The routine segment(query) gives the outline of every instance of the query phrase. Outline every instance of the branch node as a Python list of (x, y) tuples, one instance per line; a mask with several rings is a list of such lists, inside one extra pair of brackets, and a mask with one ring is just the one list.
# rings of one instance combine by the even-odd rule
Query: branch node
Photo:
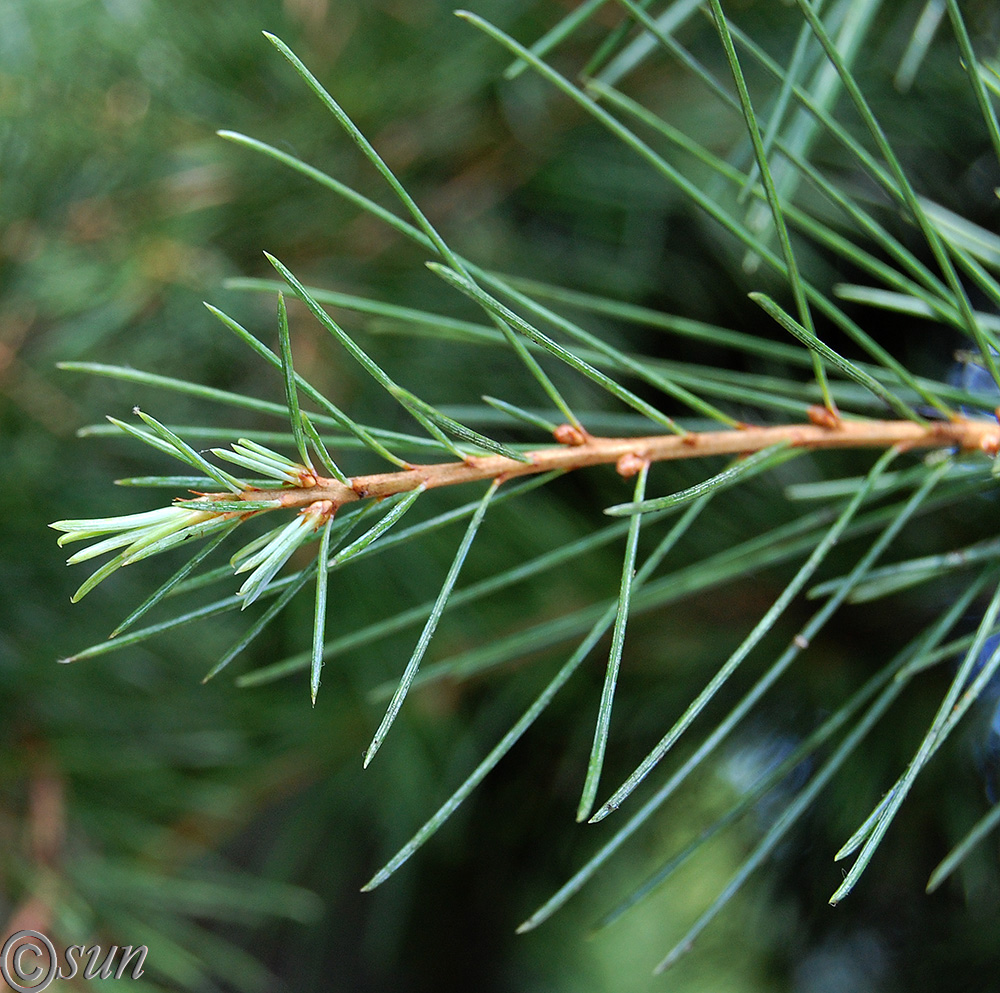
[(995, 458), (1000, 452), (1000, 433), (995, 432), (984, 434), (980, 441), (980, 448), (988, 455)]
[(811, 423), (818, 426), (833, 430), (839, 428), (842, 422), (837, 412), (827, 407), (819, 405), (813, 405), (808, 408), (807, 414)]
[(298, 512), (303, 515), (311, 515), (316, 517), (314, 530), (316, 530), (328, 519), (333, 517), (338, 509), (338, 505), (332, 500), (327, 499), (316, 501)]
[(633, 453), (626, 453), (619, 458), (616, 463), (616, 471), (624, 478), (628, 478), (637, 474), (650, 463), (648, 459)]
[(573, 447), (577, 447), (586, 443), (587, 439), (587, 435), (577, 427), (568, 423), (564, 423), (556, 427), (553, 433), (554, 438), (558, 443)]

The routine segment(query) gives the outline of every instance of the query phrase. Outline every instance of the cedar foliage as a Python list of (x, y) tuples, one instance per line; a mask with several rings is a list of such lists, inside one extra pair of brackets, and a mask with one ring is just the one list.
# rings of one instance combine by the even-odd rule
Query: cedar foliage
[[(236, 207), (216, 248), (187, 249), (162, 220), (139, 250), (104, 225), (121, 192), (87, 188), (70, 199), (64, 236), (33, 249), (31, 225), (14, 226), (14, 270), (37, 289), (42, 268), (81, 263), (75, 299), (11, 294), (15, 322), (50, 325), (47, 345), (32, 355), (121, 385), (88, 387), (114, 420), (84, 429), (105, 455), (61, 457), (69, 478), (31, 503), (66, 535), (101, 540), (112, 557), (71, 614), (37, 595), (12, 630), (9, 673), (15, 700), (7, 809), (28, 827), (8, 830), (11, 915), (73, 942), (86, 935), (149, 945), (151, 980), (190, 989), (314, 984), (332, 973), (345, 988), (457, 986), (566, 985), (586, 976), (617, 990), (672, 962), (707, 930), (672, 976), (679, 988), (803, 989), (832, 961), (856, 988), (934, 988), (933, 972), (983, 981), (994, 929), (969, 937), (967, 914), (990, 920), (998, 887), (987, 834), (994, 824), (997, 544), (992, 523), (996, 316), (997, 75), (985, 9), (848, 2), (765, 11), (675, 2), (663, 9), (586, 2), (528, 51), (550, 10), (512, 11), (502, 27), (464, 13), (421, 108), (414, 65), (400, 67), (412, 131), (357, 99), (350, 117), (335, 100), (338, 73), (272, 35), (264, 99), (295, 108), (290, 121), (261, 121), (264, 136), (222, 135), (263, 157), (180, 167), (157, 202), (247, 203), (270, 266), (224, 255), (243, 217)], [(600, 466), (489, 485), (401, 489), (381, 502), (330, 499), (347, 480), (441, 462), (498, 457), (511, 468), (539, 450), (589, 451), (590, 437), (706, 436), (810, 422), (820, 436), (871, 420), (919, 426), (937, 450), (845, 450), (747, 441), (748, 456)], [(10, 395), (14, 470), (56, 450), (51, 436), (23, 431), (23, 415), (57, 431), (73, 421), (77, 387), (58, 386), (53, 407), (26, 369)], [(433, 151), (456, 109), (451, 78), (476, 93), (510, 58), (513, 79), (482, 100), (463, 168), (442, 177)], [(209, 306), (223, 334), (189, 315), (190, 286), (207, 270), (249, 269)], [(105, 91), (103, 108), (123, 140), (148, 124), (141, 85)], [(26, 676), (21, 670), (53, 642), (54, 617), (68, 668)], [(139, 321), (161, 327), (133, 364), (123, 333)], [(244, 200), (228, 188), (246, 168), (283, 193), (276, 206), (248, 181)], [(497, 202), (463, 219), (441, 187)], [(577, 942), (595, 915), (606, 925), (629, 912), (590, 952)], [(312, 204), (329, 201), (343, 233), (329, 235)], [(735, 962), (726, 945), (751, 928), (758, 937)], [(218, 28), (237, 55), (259, 43)], [(151, 53), (143, 86), (167, 72)], [(291, 494), (311, 518), (273, 506)], [(80, 249), (92, 240), (125, 264)], [(78, 620), (102, 596), (101, 620)], [(173, 543), (208, 538), (183, 557)], [(453, 933), (424, 929), (445, 914)]]

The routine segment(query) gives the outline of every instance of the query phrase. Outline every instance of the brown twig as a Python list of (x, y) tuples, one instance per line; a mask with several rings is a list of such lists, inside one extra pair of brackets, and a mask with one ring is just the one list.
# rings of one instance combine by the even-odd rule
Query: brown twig
[[(330, 501), (335, 508), (361, 499), (381, 499), (421, 487), (430, 488), (556, 471), (569, 471), (588, 466), (616, 463), (626, 457), (650, 462), (718, 455), (746, 455), (783, 442), (795, 447), (817, 450), (840, 448), (951, 448), (982, 451), (994, 457), (1000, 450), (1000, 426), (988, 420), (962, 420), (921, 423), (909, 421), (831, 421), (823, 407), (809, 412), (812, 423), (771, 426), (746, 426), (741, 429), (626, 438), (589, 437), (561, 426), (555, 436), (564, 444), (527, 453), (525, 463), (499, 455), (482, 457), (470, 456), (461, 462), (410, 466), (407, 470), (354, 477), (349, 485), (318, 476), (315, 485), (275, 490), (248, 489), (242, 496), (245, 500), (276, 500), (288, 508), (303, 508), (319, 501)], [(233, 500), (233, 494), (210, 494), (220, 499)]]

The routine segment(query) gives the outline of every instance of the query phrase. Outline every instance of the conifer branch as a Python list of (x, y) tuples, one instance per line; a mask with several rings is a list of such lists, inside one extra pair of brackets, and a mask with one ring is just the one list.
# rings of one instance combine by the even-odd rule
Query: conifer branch
[[(960, 419), (919, 423), (907, 420), (836, 421), (824, 407), (813, 407), (809, 414), (814, 423), (767, 426), (744, 425), (741, 429), (621, 438), (587, 436), (568, 425), (561, 425), (554, 434), (563, 444), (526, 453), (524, 462), (498, 455), (466, 457), (464, 461), (410, 466), (406, 470), (353, 477), (348, 485), (317, 475), (315, 484), (275, 490), (249, 488), (236, 498), (254, 502), (269, 501), (286, 508), (305, 508), (317, 501), (328, 501), (336, 508), (361, 499), (380, 499), (421, 488), (427, 489), (488, 480), (505, 480), (514, 477), (614, 463), (622, 475), (631, 475), (634, 464), (722, 455), (748, 455), (776, 445), (810, 450), (899, 447), (903, 449), (952, 448), (967, 451), (980, 451), (994, 457), (1000, 450), (1000, 425), (987, 419)], [(205, 494), (205, 499), (233, 501), (234, 494)]]

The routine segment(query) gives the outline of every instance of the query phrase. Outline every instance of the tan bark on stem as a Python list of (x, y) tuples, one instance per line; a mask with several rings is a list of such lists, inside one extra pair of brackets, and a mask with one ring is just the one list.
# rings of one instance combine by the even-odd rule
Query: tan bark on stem
[[(528, 462), (519, 462), (500, 455), (471, 456), (462, 462), (416, 465), (406, 470), (354, 477), (350, 486), (318, 476), (315, 486), (270, 491), (251, 489), (242, 494), (246, 500), (276, 499), (289, 508), (305, 507), (322, 500), (331, 501), (335, 508), (361, 499), (381, 499), (422, 486), (430, 488), (497, 479), (505, 479), (557, 470), (567, 471), (594, 465), (618, 463), (622, 458), (652, 462), (717, 455), (746, 455), (783, 442), (812, 450), (843, 448), (955, 448), (963, 450), (980, 450), (994, 457), (1000, 449), (1000, 427), (990, 420), (960, 420), (920, 423), (908, 421), (836, 421), (832, 423), (805, 423), (762, 427), (749, 425), (741, 429), (625, 438), (586, 437), (581, 444), (575, 436), (570, 443), (527, 453)], [(232, 500), (232, 494), (219, 494), (220, 498)]]

